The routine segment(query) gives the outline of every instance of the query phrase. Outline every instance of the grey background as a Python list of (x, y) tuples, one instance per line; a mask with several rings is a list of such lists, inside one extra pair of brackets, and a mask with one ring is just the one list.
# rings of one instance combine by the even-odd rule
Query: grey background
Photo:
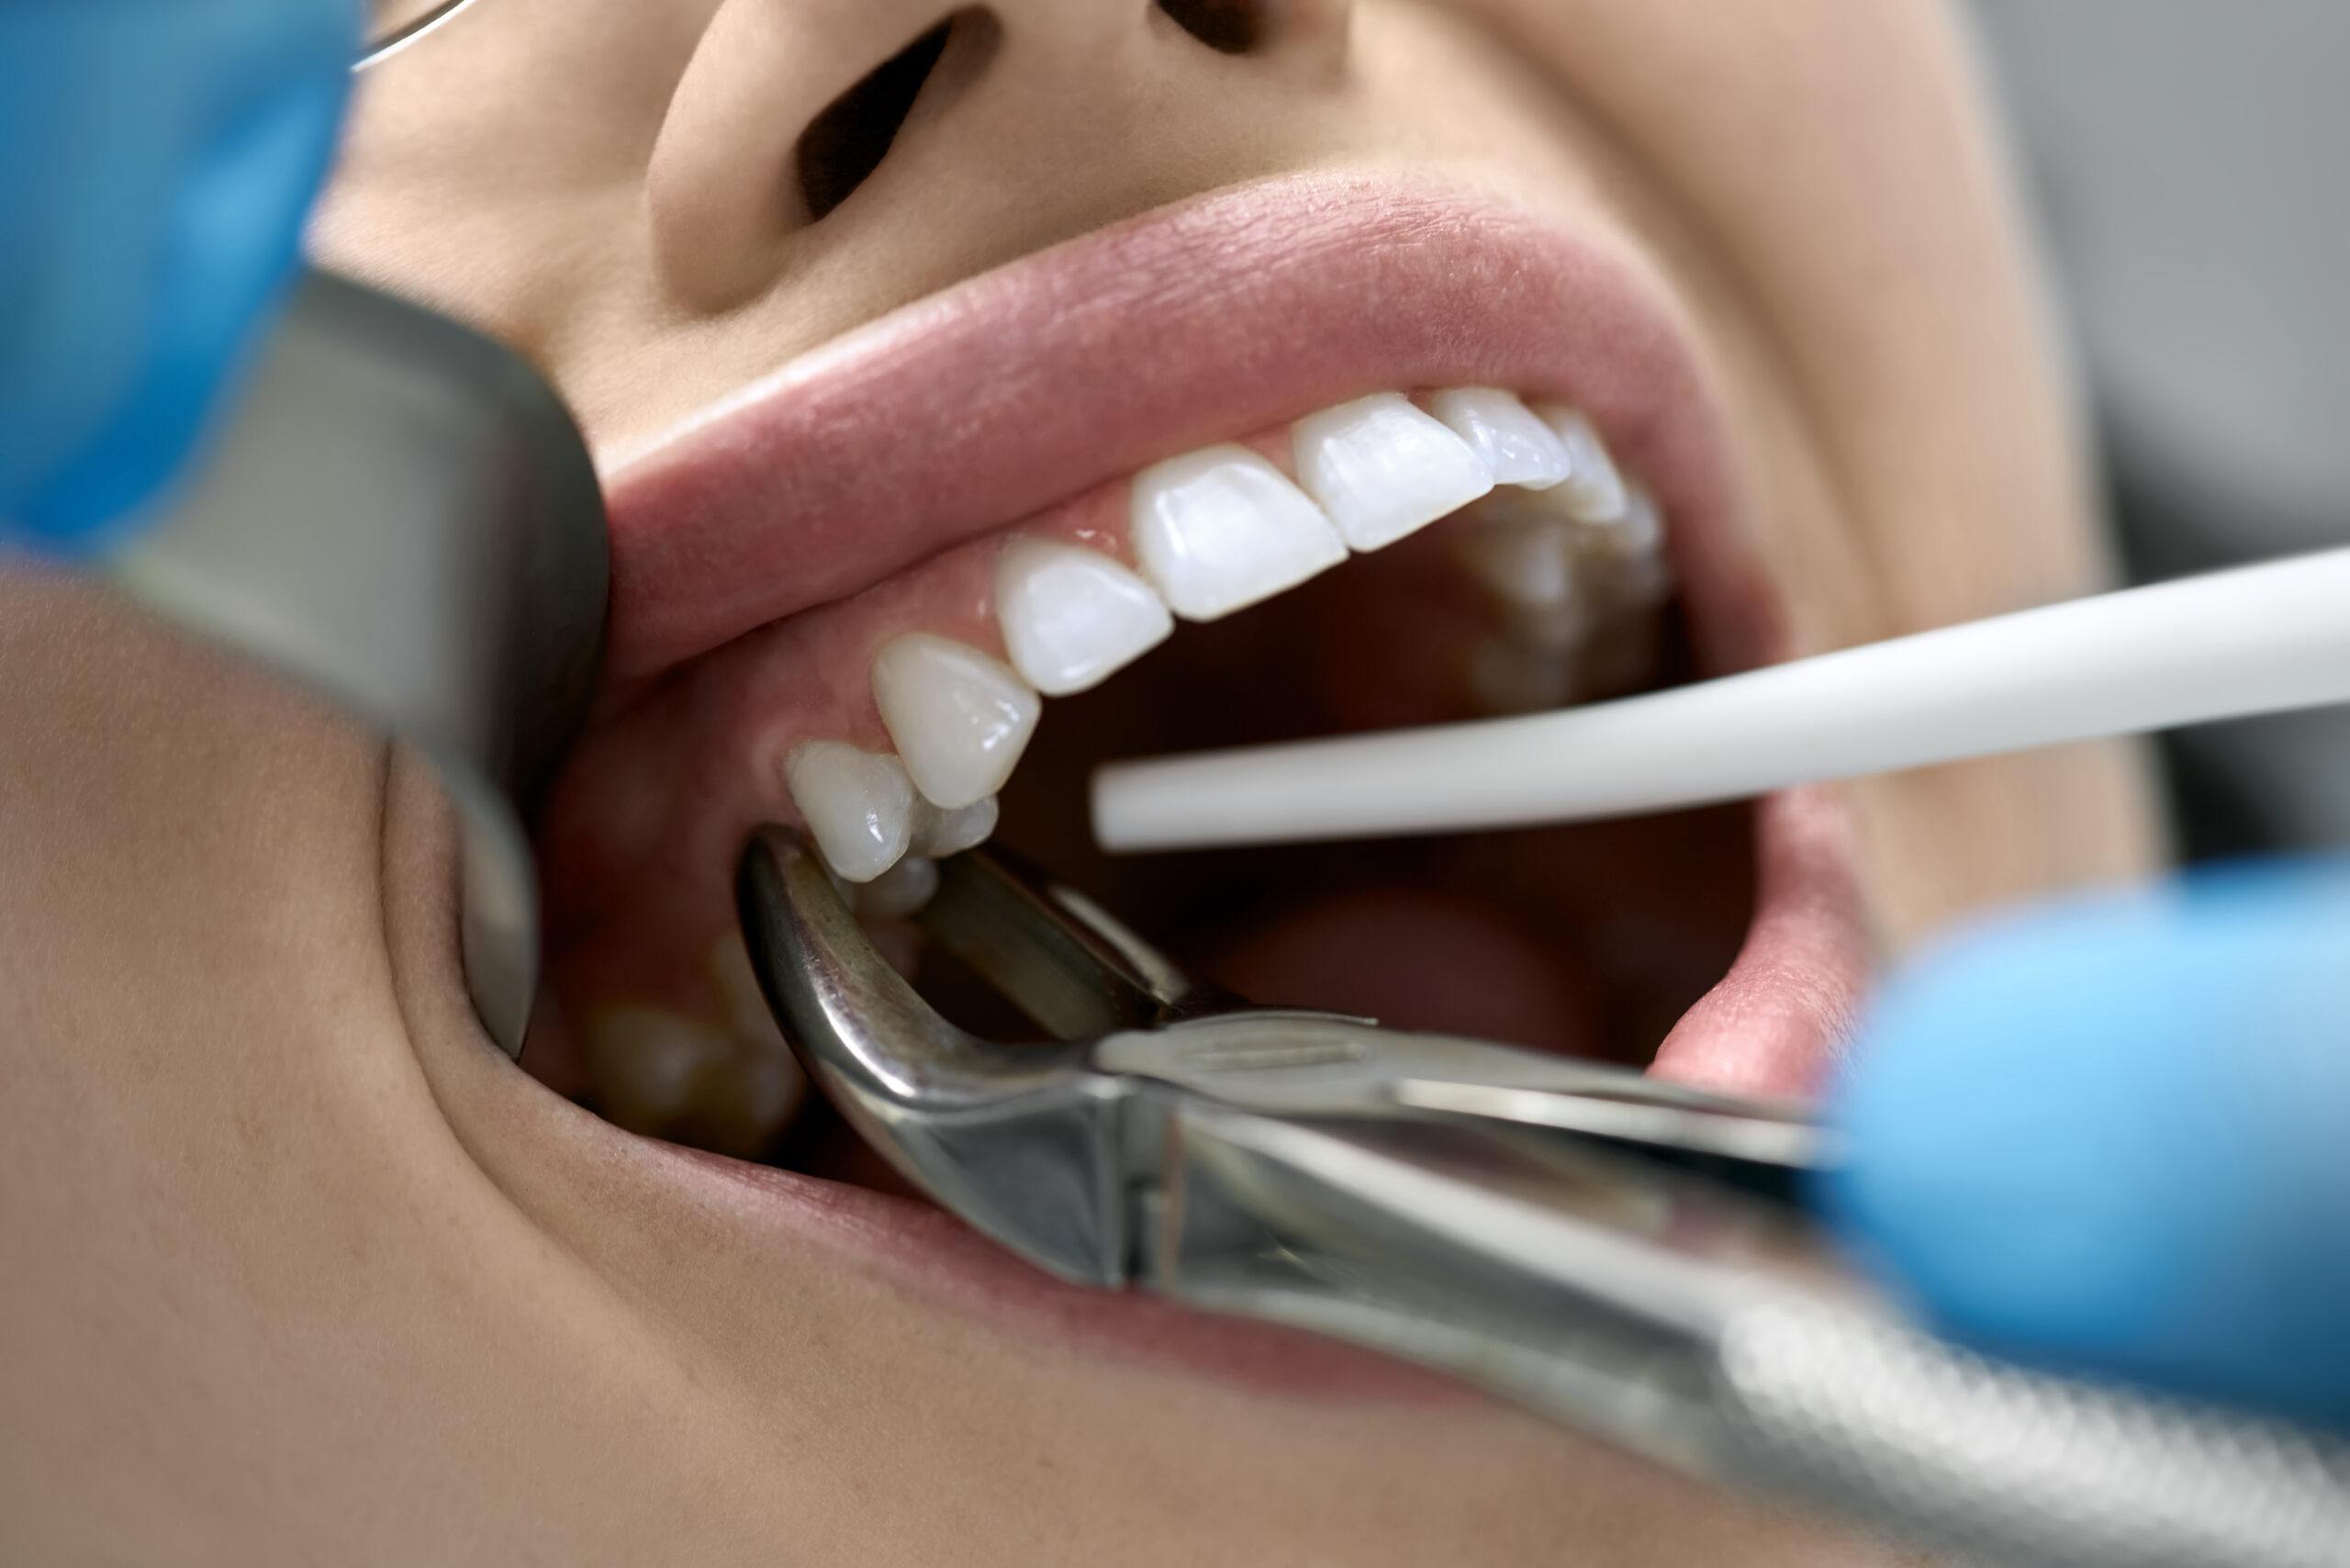
[[(2142, 580), (2350, 542), (2350, 0), (1971, 0), (2104, 442), (2112, 502), (2130, 570)], [(2198, 855), (2350, 844), (2350, 710), (2332, 711), (2199, 728), (2165, 744), (2188, 850)]]

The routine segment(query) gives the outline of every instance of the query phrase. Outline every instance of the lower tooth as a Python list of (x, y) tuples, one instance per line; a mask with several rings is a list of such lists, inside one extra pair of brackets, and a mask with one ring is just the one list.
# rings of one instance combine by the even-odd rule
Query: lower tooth
[(591, 1016), (582, 1033), (584, 1063), (608, 1118), (628, 1130), (657, 1134), (681, 1114), (696, 1097), (703, 1075), (735, 1054), (734, 1044), (720, 1032), (678, 1014), (648, 1007), (613, 1007)]
[(868, 882), (896, 862), (908, 847), (915, 807), (915, 791), (906, 767), (896, 757), (831, 740), (804, 741), (791, 752), (785, 767), (790, 793), (828, 867), (850, 882)]
[(919, 855), (909, 855), (878, 878), (857, 888), (853, 894), (853, 907), (860, 918), (884, 919), (913, 914), (925, 906), (939, 886), (939, 872), (935, 861)]
[(1575, 649), (1534, 647), (1506, 635), (1495, 635), (1478, 644), (1471, 654), (1467, 675), (1470, 697), (1479, 711), (1492, 714), (1533, 712), (1562, 706), (1574, 693)]

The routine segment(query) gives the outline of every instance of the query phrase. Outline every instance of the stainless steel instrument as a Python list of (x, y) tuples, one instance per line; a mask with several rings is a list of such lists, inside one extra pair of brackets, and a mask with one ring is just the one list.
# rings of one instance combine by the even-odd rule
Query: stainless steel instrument
[(596, 678), (609, 588), (608, 538), (593, 462), (566, 409), (542, 378), (509, 350), (445, 319), (356, 285), (315, 273), (302, 279), (220, 442), (191, 491), (165, 520), (101, 564), (121, 590), (167, 618), (252, 657), (414, 747), (434, 766), (456, 809), (462, 834), (464, 955), (470, 995), (487, 1029), (509, 1054), (520, 1055), (538, 979), (538, 908), (533, 862), (518, 811), (541, 786), (583, 711)]
[(1679, 1089), (1627, 1071), (1458, 1038), (1386, 1031), (1363, 1019), (1258, 1008), (1197, 982), (1084, 897), (977, 851), (946, 861), (923, 924), (1055, 1038), (1026, 1047), (980, 1040), (943, 1018), (877, 954), (802, 839), (767, 827), (744, 854), (737, 891), (753, 966), (811, 1078), (868, 1141), (938, 1203), (1031, 1262), (1071, 1282), (1152, 1292), (1204, 1310), (1300, 1327), (1446, 1372), (1693, 1475), (1813, 1506), (1973, 1560), (2056, 1567), (2350, 1564), (2350, 1446), (2318, 1432), (1996, 1362), (1921, 1333), (1840, 1255), (1801, 1202), (1807, 1177), (1838, 1157), (1834, 1137), (1796, 1108)]

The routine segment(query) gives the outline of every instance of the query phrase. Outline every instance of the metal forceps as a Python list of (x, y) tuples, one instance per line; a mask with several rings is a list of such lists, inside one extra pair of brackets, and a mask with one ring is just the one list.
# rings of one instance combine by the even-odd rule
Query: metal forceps
[(2317, 1432), (2020, 1369), (1953, 1348), (1915, 1328), (1838, 1253), (1801, 1202), (1806, 1177), (1839, 1157), (1834, 1136), (1795, 1107), (1667, 1086), (1626, 1070), (1458, 1038), (1388, 1031), (1362, 1019), (1256, 1007), (1194, 980), (1084, 897), (979, 850), (948, 859), (922, 924), (1055, 1038), (1034, 1046), (984, 1041), (946, 1020), (882, 960), (800, 835), (767, 827), (744, 853), (737, 894), (755, 970), (808, 1073), (865, 1138), (939, 1204), (1037, 1267), (1090, 1286), (1145, 1290), (1208, 1311), (1301, 1327), (1432, 1368), (1703, 1479), (1818, 1506), (1978, 1561), (2039, 1564), (2350, 1564), (2350, 1446)]

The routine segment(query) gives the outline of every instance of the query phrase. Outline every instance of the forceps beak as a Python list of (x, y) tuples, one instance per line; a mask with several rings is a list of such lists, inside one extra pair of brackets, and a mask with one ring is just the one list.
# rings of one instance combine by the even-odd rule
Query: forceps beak
[[(940, 1015), (877, 953), (802, 836), (789, 828), (767, 826), (754, 835), (738, 870), (737, 901), (752, 965), (769, 1003), (812, 1078), (860, 1134), (924, 1193), (998, 1242), (1061, 1277), (1100, 1285), (1124, 1284), (1129, 1273), (1118, 1124), (1128, 1081), (1093, 1069), (1087, 1039), (1011, 1047), (974, 1036)], [(1012, 998), (1058, 1034), (1095, 1034), (1169, 1015), (1186, 996), (1171, 966), (1159, 985), (1112, 943), (1034, 908), (1034, 893), (979, 868), (960, 868), (941, 892), (940, 920), (994, 950), (974, 960)]]

